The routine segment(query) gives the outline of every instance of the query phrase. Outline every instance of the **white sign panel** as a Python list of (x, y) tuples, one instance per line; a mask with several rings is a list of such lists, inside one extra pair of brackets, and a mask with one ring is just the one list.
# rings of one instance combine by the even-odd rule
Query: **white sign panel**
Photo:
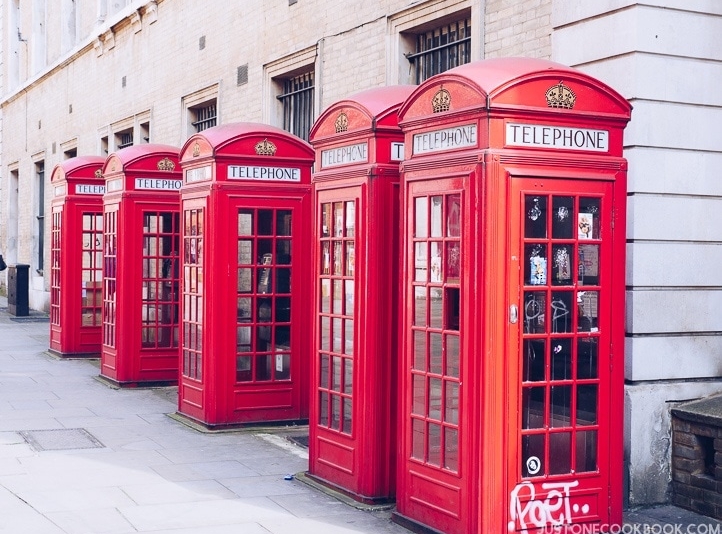
[(208, 166), (197, 167), (199, 168), (188, 169), (185, 173), (185, 182), (190, 183), (208, 180), (211, 178), (211, 166), (207, 165)]
[(391, 142), (391, 155), (390, 159), (393, 161), (402, 161), (404, 158), (404, 147), (405, 147), (404, 143), (396, 142)]
[(433, 131), (413, 135), (413, 154), (419, 154), (442, 151), (466, 147), (472, 147), (477, 145), (477, 129), (476, 124), (469, 124)]
[(605, 130), (563, 127), (547, 125), (507, 123), (506, 128), (506, 146), (516, 146), (559, 149), (566, 150), (585, 150), (599, 152), (607, 152), (609, 148), (609, 132)]
[(349, 145), (327, 150), (321, 151), (321, 164), (322, 168), (326, 168), (355, 163), (368, 161), (368, 143), (358, 143), (360, 144)]
[(76, 184), (75, 189), (75, 193), (81, 195), (103, 195), (105, 192), (105, 185), (91, 184)]
[(227, 178), (232, 179), (267, 180), (272, 181), (283, 181), (300, 182), (301, 178), (301, 168), (295, 168), (274, 167), (258, 166), (233, 166), (229, 165)]
[(119, 178), (117, 179), (109, 180), (106, 185), (107, 187), (107, 192), (111, 192), (121, 190), (123, 187), (123, 180)]
[(182, 180), (176, 179), (146, 178), (135, 178), (135, 190), (170, 190), (177, 191), (181, 189), (182, 185)]

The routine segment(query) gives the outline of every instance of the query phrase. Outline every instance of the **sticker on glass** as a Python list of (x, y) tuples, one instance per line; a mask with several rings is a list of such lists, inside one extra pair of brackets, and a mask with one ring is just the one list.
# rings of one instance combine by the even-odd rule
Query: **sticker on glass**
[(531, 271), (530, 282), (531, 285), (545, 285), (547, 280), (547, 260), (539, 255), (538, 252), (534, 252), (530, 258)]
[(578, 213), (578, 239), (592, 239), (593, 233), (593, 213)]

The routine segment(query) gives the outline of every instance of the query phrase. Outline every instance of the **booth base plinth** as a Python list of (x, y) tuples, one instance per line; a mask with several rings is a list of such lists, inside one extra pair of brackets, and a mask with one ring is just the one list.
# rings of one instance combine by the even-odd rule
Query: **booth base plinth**
[(63, 352), (50, 348), (46, 352), (47, 354), (56, 359), (63, 360), (71, 360), (75, 359), (90, 360), (99, 360), (101, 356), (100, 352), (74, 353)]
[(295, 478), (302, 482), (355, 508), (368, 511), (389, 510), (393, 508), (395, 504), (395, 499), (391, 497), (368, 497), (357, 494), (307, 472), (302, 472), (295, 475)]
[(217, 433), (247, 430), (259, 431), (266, 430), (272, 431), (292, 427), (303, 427), (308, 425), (308, 419), (292, 420), (250, 422), (221, 424), (212, 424), (202, 421), (179, 412), (168, 414), (171, 418), (201, 432), (212, 433)]
[(177, 386), (177, 380), (142, 381), (118, 381), (105, 376), (101, 374), (96, 376), (95, 378), (102, 383), (114, 389), (152, 389)]

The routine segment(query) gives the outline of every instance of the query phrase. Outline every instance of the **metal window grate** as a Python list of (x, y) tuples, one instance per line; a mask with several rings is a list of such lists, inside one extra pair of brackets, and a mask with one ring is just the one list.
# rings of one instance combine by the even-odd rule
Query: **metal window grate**
[(124, 132), (119, 134), (119, 138), (118, 149), (122, 149), (133, 145), (133, 136), (132, 132)]
[(471, 22), (468, 18), (417, 35), (416, 52), (406, 56), (410, 62), (414, 73), (415, 83), (419, 84), (430, 77), (460, 65), (470, 62), (471, 50)]
[(192, 108), (192, 112), (194, 113), (195, 119), (192, 124), (196, 132), (200, 132), (216, 125), (217, 117), (217, 107), (215, 102), (201, 107)]
[(283, 94), (276, 96), (283, 106), (283, 128), (293, 134), (307, 141), (313, 121), (314, 87), (314, 72), (308, 72), (303, 74), (284, 80)]
[(36, 165), (36, 169), (38, 188), (38, 196), (37, 213), (36, 218), (38, 222), (38, 229), (37, 270), (42, 273), (44, 266), (45, 232), (45, 171), (44, 162), (38, 162)]

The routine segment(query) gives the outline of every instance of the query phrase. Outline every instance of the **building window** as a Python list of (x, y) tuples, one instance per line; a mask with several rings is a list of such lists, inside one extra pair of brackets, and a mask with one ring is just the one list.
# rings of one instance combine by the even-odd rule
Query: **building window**
[(133, 145), (133, 130), (131, 129), (121, 131), (115, 133), (115, 137), (116, 145), (117, 149), (122, 149)]
[(216, 99), (188, 109), (191, 115), (191, 124), (195, 133), (200, 132), (217, 124), (217, 104)]
[(37, 198), (36, 216), (37, 222), (37, 272), (42, 274), (44, 266), (44, 235), (45, 225), (44, 221), (45, 201), (45, 178), (44, 161), (40, 161), (35, 163), (36, 173), (37, 189), (38, 193)]
[(307, 141), (310, 129), (313, 125), (314, 109), (314, 72), (310, 71), (293, 77), (283, 79), (283, 92), (276, 97), (281, 103), (283, 108), (283, 129)]
[(406, 55), (411, 65), (414, 83), (419, 84), (430, 77), (471, 61), (471, 18), (466, 18), (436, 28), (421, 32), (416, 34), (416, 46), (414, 52)]

